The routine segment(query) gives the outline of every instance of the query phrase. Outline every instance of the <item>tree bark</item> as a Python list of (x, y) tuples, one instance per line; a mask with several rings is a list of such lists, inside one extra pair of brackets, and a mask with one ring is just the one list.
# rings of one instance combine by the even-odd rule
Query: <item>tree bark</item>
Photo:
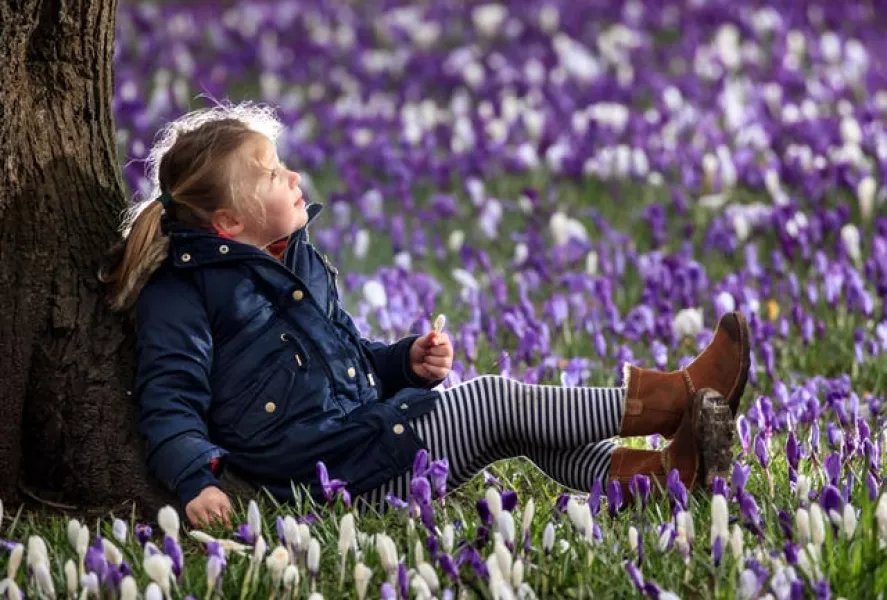
[(134, 370), (134, 338), (130, 322), (106, 308), (105, 291), (96, 276), (105, 250), (118, 239), (117, 228), (126, 200), (114, 142), (112, 68), (117, 0), (12, 0), (0, 4), (0, 63), (5, 81), (0, 88), (0, 367), (0, 496), (9, 505), (33, 496), (77, 507), (107, 509), (133, 499), (149, 514), (173, 498), (145, 475), (142, 442), (137, 430), (137, 408), (129, 390)]

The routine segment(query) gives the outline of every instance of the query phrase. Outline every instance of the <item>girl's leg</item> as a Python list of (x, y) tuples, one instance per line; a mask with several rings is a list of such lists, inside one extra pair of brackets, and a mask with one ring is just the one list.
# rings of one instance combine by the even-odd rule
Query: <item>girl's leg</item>
[[(567, 487), (588, 490), (595, 479), (605, 479), (614, 445), (608, 439), (620, 433), (625, 389), (530, 385), (511, 379), (495, 376), (482, 376), (444, 391), (434, 410), (410, 423), (428, 446), (431, 461), (445, 457), (449, 460), (448, 489), (452, 490), (466, 482), (492, 462), (509, 457), (527, 456), (551, 477)], [(388, 493), (403, 498), (407, 495), (411, 474), (407, 473), (364, 495), (371, 504), (380, 504)]]

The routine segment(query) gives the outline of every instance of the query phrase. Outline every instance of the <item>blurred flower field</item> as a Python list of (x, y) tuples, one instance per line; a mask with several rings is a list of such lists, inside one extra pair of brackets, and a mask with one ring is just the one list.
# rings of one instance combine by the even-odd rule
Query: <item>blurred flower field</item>
[[(302, 174), (308, 198), (326, 205), (311, 231), (312, 241), (338, 265), (345, 303), (366, 335), (387, 340), (430, 329), (434, 315), (444, 312), (457, 357), (447, 386), (487, 373), (563, 385), (620, 385), (623, 361), (664, 369), (683, 367), (707, 342), (720, 314), (737, 309), (748, 315), (753, 341), (750, 383), (739, 418), (732, 478), (715, 482), (711, 495), (689, 495), (677, 484), (632, 506), (606, 488), (563, 490), (523, 459), (499, 463), (442, 502), (418, 491), (384, 514), (354, 515), (338, 495), (327, 505), (276, 506), (265, 497), (238, 509), (238, 531), (186, 532), (170, 508), (151, 527), (122, 514), (85, 524), (5, 514), (0, 528), (0, 597), (115, 597), (538, 598), (564, 597), (883, 598), (887, 588), (887, 501), (885, 475), (887, 360), (887, 18), (874, 2), (521, 0), (504, 3), (300, 1), (164, 4), (120, 3), (114, 105), (123, 177), (135, 197), (148, 191), (142, 164), (157, 129), (166, 121), (215, 101), (248, 99), (276, 106), (286, 126), (279, 154)], [(631, 443), (662, 446), (656, 437)]]

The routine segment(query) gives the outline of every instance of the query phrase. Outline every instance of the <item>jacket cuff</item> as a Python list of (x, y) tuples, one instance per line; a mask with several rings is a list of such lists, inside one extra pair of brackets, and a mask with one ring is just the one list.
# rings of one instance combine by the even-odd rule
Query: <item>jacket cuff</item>
[(214, 475), (208, 463), (181, 480), (175, 490), (182, 508), (184, 509), (188, 503), (198, 496), (203, 489), (210, 486), (220, 487), (220, 482)]

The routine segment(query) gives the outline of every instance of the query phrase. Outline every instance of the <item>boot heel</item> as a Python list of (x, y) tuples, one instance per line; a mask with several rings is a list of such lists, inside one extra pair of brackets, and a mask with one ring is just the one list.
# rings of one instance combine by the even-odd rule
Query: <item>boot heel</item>
[(710, 388), (704, 388), (696, 392), (694, 400), (699, 405), (699, 417), (696, 423), (697, 429), (695, 433), (700, 447), (699, 481), (709, 490), (715, 475), (728, 480), (732, 461), (732, 449), (735, 426), (733, 414), (728, 401), (718, 392)]

